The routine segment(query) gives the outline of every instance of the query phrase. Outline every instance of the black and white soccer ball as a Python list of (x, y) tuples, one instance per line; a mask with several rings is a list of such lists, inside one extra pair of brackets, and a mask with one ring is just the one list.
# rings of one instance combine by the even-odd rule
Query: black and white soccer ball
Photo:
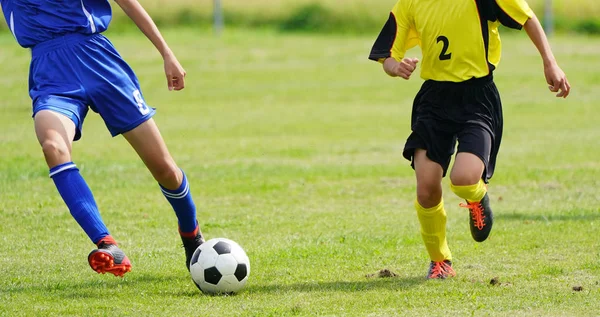
[(238, 244), (231, 240), (223, 238), (215, 238), (207, 241), (200, 245), (193, 254), (190, 264), (190, 270), (191, 276), (195, 284), (202, 292), (210, 294), (229, 294), (236, 293), (242, 290), (247, 282), (250, 271), (250, 261), (243, 248)]

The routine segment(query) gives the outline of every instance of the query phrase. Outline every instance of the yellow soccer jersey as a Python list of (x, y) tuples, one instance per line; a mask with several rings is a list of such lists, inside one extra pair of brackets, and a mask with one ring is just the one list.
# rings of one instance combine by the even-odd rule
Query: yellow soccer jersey
[(473, 78), (483, 77), (491, 73), (499, 63), (501, 55), (501, 44), (498, 29), (499, 24), (520, 30), (533, 13), (525, 0), (399, 0), (392, 10), (388, 20), (374, 44), (369, 58), (382, 63), (387, 57), (392, 57), (399, 61), (403, 59), (407, 49), (418, 45), (422, 48), (421, 77), (426, 80), (461, 82)]

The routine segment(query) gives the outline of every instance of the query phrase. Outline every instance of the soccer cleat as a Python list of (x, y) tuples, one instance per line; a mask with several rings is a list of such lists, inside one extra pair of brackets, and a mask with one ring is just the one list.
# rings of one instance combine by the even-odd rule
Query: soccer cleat
[(452, 267), (452, 262), (449, 260), (443, 260), (445, 261), (437, 262), (431, 261), (427, 277), (427, 279), (444, 279), (448, 277), (454, 277), (456, 274)]
[(465, 203), (461, 203), (460, 206), (466, 208), (470, 209), (470, 217), (469, 221), (471, 234), (474, 240), (478, 242), (482, 242), (487, 239), (491, 231), (493, 223), (493, 215), (492, 211), (490, 207), (489, 197), (487, 192), (480, 202)]
[(100, 240), (97, 245), (98, 249), (92, 251), (88, 256), (88, 261), (91, 268), (95, 271), (103, 274), (108, 272), (116, 276), (124, 277), (124, 274), (131, 271), (131, 263), (125, 254), (117, 245), (115, 241), (112, 237), (108, 236)]
[(197, 227), (194, 233), (191, 233), (195, 236), (191, 237), (186, 237), (180, 233), (183, 244), (185, 250), (186, 258), (186, 266), (189, 272), (191, 259), (195, 251), (201, 244), (205, 242), (203, 236), (198, 227)]

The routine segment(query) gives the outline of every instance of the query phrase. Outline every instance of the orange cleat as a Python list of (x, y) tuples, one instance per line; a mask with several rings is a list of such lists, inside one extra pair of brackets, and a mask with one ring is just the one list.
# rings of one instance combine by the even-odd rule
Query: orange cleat
[(445, 261), (437, 262), (431, 261), (427, 277), (427, 279), (444, 279), (448, 277), (454, 277), (456, 274), (452, 267), (452, 262), (449, 260), (443, 260)]
[(110, 235), (98, 241), (98, 249), (92, 251), (88, 256), (88, 261), (91, 268), (95, 271), (102, 274), (109, 273), (114, 274), (112, 275), (123, 277), (124, 274), (131, 271), (131, 263), (125, 254), (117, 245), (115, 241)]

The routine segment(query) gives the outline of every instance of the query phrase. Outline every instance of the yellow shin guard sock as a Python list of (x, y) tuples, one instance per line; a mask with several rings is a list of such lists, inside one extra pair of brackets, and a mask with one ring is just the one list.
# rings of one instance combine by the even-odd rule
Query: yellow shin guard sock
[(487, 188), (483, 180), (480, 179), (478, 183), (472, 185), (460, 186), (455, 185), (451, 183), (451, 189), (457, 196), (470, 202), (477, 202), (481, 201), (487, 192)]
[(451, 253), (448, 247), (446, 237), (446, 214), (442, 200), (437, 206), (430, 208), (425, 208), (420, 205), (418, 201), (415, 201), (415, 207), (421, 227), (421, 234), (427, 250), (432, 261), (439, 262), (445, 260), (451, 260)]

